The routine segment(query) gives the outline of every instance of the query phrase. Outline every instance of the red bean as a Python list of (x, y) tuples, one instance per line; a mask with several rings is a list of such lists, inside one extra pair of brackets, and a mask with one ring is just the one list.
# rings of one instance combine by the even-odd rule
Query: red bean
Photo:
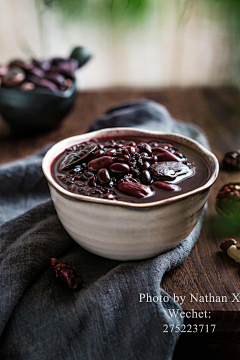
[(145, 152), (150, 155), (152, 155), (152, 149), (150, 145), (144, 142), (141, 142), (137, 144), (137, 146), (140, 150), (140, 152)]
[(152, 148), (155, 147), (159, 146), (160, 145), (156, 142), (150, 142), (149, 144)]
[(11, 87), (16, 86), (22, 82), (25, 78), (26, 77), (25, 73), (22, 69), (17, 67), (12, 67), (14, 68), (10, 68), (10, 69), (2, 78), (2, 84), (6, 86), (7, 87)]
[(109, 173), (107, 169), (105, 168), (101, 168), (98, 172), (97, 176), (99, 181), (103, 184), (107, 184), (109, 183), (111, 178)]
[(32, 90), (36, 87), (35, 84), (34, 84), (31, 82), (25, 82), (21, 85), (20, 89), (23, 91), (28, 91)]
[(152, 196), (154, 193), (150, 187), (145, 185), (133, 182), (121, 182), (117, 187), (119, 191), (120, 191), (128, 195), (140, 198), (146, 197), (148, 196)]
[(115, 175), (124, 175), (129, 173), (130, 169), (130, 168), (127, 164), (123, 163), (115, 163), (111, 165), (109, 169), (110, 169), (111, 172)]
[(123, 149), (127, 149), (130, 155), (131, 154), (132, 155), (139, 152), (139, 151), (138, 147), (134, 146), (124, 146)]
[(151, 155), (150, 157), (147, 153), (141, 153), (141, 155), (140, 156), (143, 161), (150, 161), (152, 159)]
[(37, 67), (33, 67), (33, 68), (28, 70), (30, 74), (34, 75), (40, 78), (43, 78), (45, 74), (44, 71)]
[(167, 183), (160, 181), (156, 181), (155, 180), (154, 185), (157, 187), (167, 191), (181, 191), (181, 188), (179, 186), (172, 184)]
[(120, 152), (117, 152), (116, 154), (118, 162), (119, 161), (124, 162), (128, 162), (130, 160), (130, 156), (129, 155), (125, 155)]
[(46, 72), (44, 77), (49, 80), (56, 84), (57, 86), (62, 85), (64, 85), (65, 81), (64, 75), (63, 77), (61, 74), (59, 74), (51, 72)]
[(88, 180), (88, 184), (89, 186), (94, 187), (96, 186), (96, 180), (95, 176), (91, 176)]
[(100, 156), (104, 154), (104, 151), (100, 149), (98, 150), (94, 153), (94, 154), (92, 158), (93, 159), (99, 158)]
[(42, 88), (48, 89), (54, 92), (58, 91), (58, 87), (51, 81), (47, 79), (41, 78), (42, 79), (39, 79), (38, 85), (41, 89)]
[(115, 156), (116, 154), (116, 149), (109, 149), (111, 150), (107, 150), (104, 155), (111, 156)]
[(152, 163), (157, 163), (158, 161), (158, 157), (154, 155), (153, 155), (150, 161)]
[(93, 160), (88, 163), (88, 169), (89, 171), (93, 171), (95, 172), (101, 169), (102, 168), (109, 168), (109, 166), (113, 164), (115, 160), (115, 158), (108, 156), (103, 156), (99, 158)]
[(167, 150), (162, 148), (163, 147), (157, 147), (152, 149), (153, 150), (153, 154), (157, 156), (158, 157), (158, 161), (180, 161), (180, 159), (172, 153), (171, 152)]
[(124, 155), (128, 155), (129, 157), (129, 152), (127, 148), (125, 146), (122, 150), (122, 152)]
[(147, 161), (146, 160), (143, 164), (142, 170), (146, 170), (150, 167), (150, 163)]
[(143, 165), (143, 161), (142, 158), (139, 158), (137, 161), (137, 165), (140, 167), (144, 166)]
[(151, 184), (152, 180), (150, 172), (147, 170), (143, 170), (141, 173), (141, 179), (143, 183), (148, 185)]

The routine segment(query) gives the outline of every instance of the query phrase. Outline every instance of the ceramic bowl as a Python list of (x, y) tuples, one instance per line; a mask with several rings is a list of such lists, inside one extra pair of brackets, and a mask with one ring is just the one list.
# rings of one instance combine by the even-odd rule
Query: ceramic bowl
[(19, 136), (28, 135), (32, 135), (52, 130), (60, 125), (61, 122), (71, 109), (73, 107), (76, 95), (76, 82), (74, 81), (72, 86), (64, 92), (60, 91), (55, 93), (50, 90), (46, 89), (37, 88), (31, 91), (20, 91), (19, 89), (9, 88), (0, 88), (0, 113), (4, 119), (9, 125), (14, 135)]
[[(197, 223), (208, 198), (210, 188), (213, 184), (217, 177), (219, 168), (218, 161), (213, 154), (194, 140), (177, 134), (146, 131), (133, 128), (109, 128), (64, 139), (53, 146), (44, 157), (42, 166), (44, 174), (48, 181), (53, 202), (62, 225), (73, 239), (84, 248), (98, 255), (112, 259), (121, 260), (134, 260), (148, 258), (172, 249), (188, 236)], [(51, 166), (55, 158), (67, 148), (90, 139), (117, 135), (149, 136), (184, 145), (199, 154), (208, 164), (210, 171), (209, 179), (204, 185), (189, 192), (156, 202), (142, 203), (130, 203), (90, 197), (72, 193), (61, 187), (54, 179), (51, 173)]]
[[(72, 108), (75, 100), (77, 89), (76, 80), (73, 80), (72, 86), (65, 91), (54, 92), (48, 89), (38, 87), (30, 91), (22, 91), (17, 87), (0, 87), (0, 113), (4, 120), (7, 122), (15, 136), (24, 136), (33, 135), (55, 129), (60, 125), (62, 121)], [(90, 60), (91, 56), (90, 52), (85, 47), (75, 47), (69, 57), (78, 61), (78, 69), (84, 65)]]

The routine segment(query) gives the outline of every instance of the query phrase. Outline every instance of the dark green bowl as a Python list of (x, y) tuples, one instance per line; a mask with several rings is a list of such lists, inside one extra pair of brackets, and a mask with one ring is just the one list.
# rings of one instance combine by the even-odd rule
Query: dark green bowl
[[(48, 89), (39, 88), (29, 91), (22, 91), (17, 88), (0, 88), (0, 113), (1, 115), (9, 125), (13, 133), (21, 136), (35, 134), (52, 130), (59, 126), (64, 117), (67, 115), (73, 106), (76, 94), (76, 81), (74, 81), (72, 86), (65, 91), (53, 92)], [(86, 48), (80, 47), (76, 47), (69, 57), (78, 60), (78, 69), (82, 66), (91, 58), (91, 54)]]
[(18, 135), (37, 133), (48, 131), (58, 127), (63, 119), (69, 112), (73, 106), (76, 94), (76, 82), (74, 82), (72, 87), (63, 92), (54, 93), (51, 90), (38, 88), (30, 91), (21, 91), (17, 89), (5, 88), (0, 88), (0, 113), (15, 134)]

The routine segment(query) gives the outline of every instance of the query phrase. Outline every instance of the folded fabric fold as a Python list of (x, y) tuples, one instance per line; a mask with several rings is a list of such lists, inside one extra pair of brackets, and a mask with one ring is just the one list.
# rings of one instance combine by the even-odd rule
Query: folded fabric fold
[[(174, 249), (166, 253), (144, 261), (121, 262), (103, 258), (86, 251), (73, 241), (63, 228), (57, 216), (49, 194), (49, 190), (41, 169), (42, 153), (0, 167), (0, 356), (2, 360), (37, 360), (54, 359), (65, 360), (118, 359), (123, 360), (160, 359), (167, 360), (172, 358), (179, 333), (163, 333), (163, 324), (181, 325), (183, 320), (178, 316), (172, 318), (168, 309), (182, 309), (160, 286), (164, 273), (181, 264), (191, 251), (199, 236), (205, 211), (191, 234)], [(173, 119), (164, 107), (152, 101), (143, 100), (127, 102), (111, 109), (93, 124), (89, 130), (120, 126), (178, 133), (192, 138), (208, 148), (207, 139), (200, 130), (192, 125), (181, 123)], [(86, 287), (76, 293), (68, 288), (66, 284), (56, 278), (53, 268), (48, 264), (51, 257), (60, 258), (76, 268), (81, 275)], [(159, 297), (164, 296), (170, 300), (164, 302), (145, 302), (146, 295)]]

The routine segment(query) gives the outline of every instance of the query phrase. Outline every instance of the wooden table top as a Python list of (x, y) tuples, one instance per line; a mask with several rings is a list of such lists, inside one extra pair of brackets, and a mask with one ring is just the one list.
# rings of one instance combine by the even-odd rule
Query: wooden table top
[[(9, 135), (4, 124), (0, 122), (0, 163), (11, 161), (31, 154), (47, 144), (58, 141), (67, 137), (87, 132), (90, 124), (111, 106), (128, 99), (147, 98), (159, 102), (167, 107), (172, 116), (185, 122), (197, 124), (206, 134), (213, 152), (220, 162), (225, 152), (240, 148), (240, 91), (234, 87), (216, 88), (164, 89), (151, 91), (137, 90), (107, 90), (78, 93), (74, 110), (64, 120), (59, 128), (49, 133), (28, 138), (13, 138)], [(169, 272), (164, 276), (161, 286), (171, 295), (186, 296), (183, 306), (183, 310), (211, 311), (211, 319), (206, 322), (217, 323), (217, 330), (233, 332), (240, 330), (240, 295), (239, 302), (231, 302), (234, 297), (230, 294), (240, 292), (240, 266), (222, 252), (219, 247), (221, 242), (228, 237), (233, 237), (240, 241), (240, 231), (230, 226), (226, 226), (216, 213), (214, 205), (216, 194), (223, 184), (233, 181), (240, 180), (240, 173), (228, 173), (221, 170), (219, 176), (210, 192), (209, 205), (206, 218), (198, 241), (188, 258), (184, 261), (182, 265)], [(209, 293), (214, 297), (215, 302), (191, 302), (191, 293), (195, 296), (209, 296), (207, 300), (211, 300)], [(217, 302), (217, 296), (227, 296), (227, 302)]]

